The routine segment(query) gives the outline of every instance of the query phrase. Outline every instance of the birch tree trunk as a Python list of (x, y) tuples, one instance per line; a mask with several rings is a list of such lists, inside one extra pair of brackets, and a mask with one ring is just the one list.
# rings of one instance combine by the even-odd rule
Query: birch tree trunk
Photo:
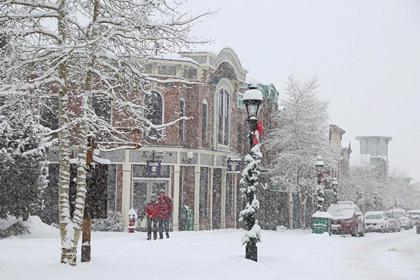
[[(82, 232), (85, 207), (86, 195), (87, 191), (86, 186), (87, 167), (86, 160), (88, 148), (88, 137), (90, 132), (89, 125), (87, 118), (87, 112), (92, 106), (92, 70), (95, 65), (95, 45), (90, 46), (90, 63), (89, 63), (85, 81), (85, 92), (83, 96), (82, 109), (82, 116), (80, 126), (78, 133), (79, 151), (78, 156), (77, 179), (77, 189), (75, 209), (73, 216), (74, 233), (73, 246), (71, 253), (71, 264), (75, 265), (77, 257), (77, 246)], [(93, 16), (89, 31), (88, 40), (95, 36), (95, 24), (99, 14), (100, 3), (99, 0), (95, 0), (93, 8)]]
[(291, 189), (289, 189), (288, 194), (288, 221), (289, 229), (293, 229), (294, 228), (293, 223), (293, 210), (294, 206), (293, 197), (293, 193)]
[[(72, 246), (72, 238), (73, 226), (70, 214), (69, 189), (70, 181), (70, 153), (68, 107), (68, 81), (67, 64), (65, 60), (59, 64), (59, 76), (63, 83), (63, 85), (59, 94), (59, 115), (58, 115), (60, 126), (63, 128), (58, 132), (59, 146), (59, 179), (58, 183), (59, 189), (59, 218), (61, 242), (61, 263), (68, 263), (70, 259), (70, 253)], [(66, 36), (65, 12), (66, 0), (60, 0), (60, 7), (58, 21), (59, 45), (64, 46), (66, 42)]]
[[(85, 120), (83, 120), (81, 124), (78, 132), (79, 148), (78, 159), (76, 189), (76, 193), (75, 210), (73, 214), (73, 220), (74, 233), (71, 252), (70, 264), (76, 265), (77, 255), (77, 247), (79, 239), (81, 234), (84, 214), (85, 206), (86, 192), (87, 194), (86, 183), (86, 158), (88, 146), (88, 128)], [(88, 108), (88, 96), (84, 95), (83, 100), (83, 105), (82, 109), (84, 118), (86, 115), (86, 111)]]

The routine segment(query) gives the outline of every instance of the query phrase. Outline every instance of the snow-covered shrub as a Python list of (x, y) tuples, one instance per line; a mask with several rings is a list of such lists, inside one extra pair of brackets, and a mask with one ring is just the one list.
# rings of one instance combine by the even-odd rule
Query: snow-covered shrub
[(0, 239), (6, 238), (11, 236), (15, 236), (27, 233), (29, 233), (29, 231), (27, 227), (20, 221), (14, 223), (5, 229), (4, 230), (0, 230)]
[(97, 231), (123, 231), (123, 221), (122, 216), (120, 212), (116, 212), (109, 210), (107, 213), (107, 218), (105, 219), (98, 219), (92, 220), (92, 230)]

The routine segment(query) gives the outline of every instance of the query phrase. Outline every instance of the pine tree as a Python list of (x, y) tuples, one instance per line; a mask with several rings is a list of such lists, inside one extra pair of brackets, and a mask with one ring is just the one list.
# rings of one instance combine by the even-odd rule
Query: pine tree
[(47, 173), (46, 148), (50, 143), (46, 142), (49, 138), (43, 136), (49, 131), (39, 124), (36, 116), (32, 115), (28, 107), (30, 104), (20, 98), (7, 104), (3, 104), (0, 116), (0, 193), (2, 203), (0, 205), (0, 218), (6, 219), (9, 216), (21, 217), (24, 221), (32, 214), (39, 214), (42, 207), (42, 193), (47, 183)]

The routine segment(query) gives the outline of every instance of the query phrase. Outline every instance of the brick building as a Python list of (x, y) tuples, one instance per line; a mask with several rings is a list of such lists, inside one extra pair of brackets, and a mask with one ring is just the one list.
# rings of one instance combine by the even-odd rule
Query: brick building
[[(186, 230), (186, 225), (182, 215), (187, 208), (193, 213), (193, 230), (236, 227), (240, 201), (238, 194), (238, 182), (240, 175), (238, 161), (249, 148), (245, 138), (248, 128), (246, 121), (246, 111), (242, 103), (242, 92), (247, 88), (246, 77), (247, 71), (243, 68), (238, 57), (232, 49), (226, 48), (215, 54), (203, 52), (184, 53), (183, 56), (152, 60), (145, 70), (152, 76), (167, 80), (155, 86), (151, 93), (141, 98), (150, 109), (148, 117), (155, 125), (170, 122), (182, 116), (191, 117), (168, 128), (164, 133), (152, 130), (146, 135), (130, 126), (124, 119), (124, 115), (110, 109), (109, 118), (114, 127), (125, 129), (133, 129), (132, 140), (139, 141), (146, 138), (150, 144), (139, 149), (120, 149), (101, 153), (101, 157), (110, 160), (108, 184), (108, 210), (120, 211), (126, 223), (129, 209), (134, 207), (138, 212), (141, 219), (144, 215), (143, 210), (152, 193), (156, 193), (163, 188), (173, 200), (174, 206), (172, 225), (173, 230)], [(260, 112), (260, 117), (266, 127), (272, 126), (270, 115), (273, 110), (277, 110), (278, 93), (272, 85), (265, 86), (261, 85), (265, 99)]]

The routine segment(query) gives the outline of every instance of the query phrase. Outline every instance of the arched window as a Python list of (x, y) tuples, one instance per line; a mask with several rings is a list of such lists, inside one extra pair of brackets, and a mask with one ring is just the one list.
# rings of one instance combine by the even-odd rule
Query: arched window
[(208, 105), (207, 100), (203, 100), (202, 105), (202, 145), (207, 144), (208, 140)]
[[(145, 96), (145, 102), (146, 112), (145, 116), (152, 124), (157, 125), (161, 125), (163, 122), (163, 99), (162, 95), (155, 91), (150, 92), (152, 93), (147, 93)], [(161, 138), (162, 135), (161, 132), (153, 128), (152, 128), (148, 134), (148, 137), (153, 138)]]
[(230, 102), (229, 97), (229, 93), (224, 89), (220, 89), (218, 95), (218, 144), (226, 145), (226, 147), (229, 143), (229, 139), (230, 133), (229, 129), (230, 121), (230, 115), (229, 104)]

